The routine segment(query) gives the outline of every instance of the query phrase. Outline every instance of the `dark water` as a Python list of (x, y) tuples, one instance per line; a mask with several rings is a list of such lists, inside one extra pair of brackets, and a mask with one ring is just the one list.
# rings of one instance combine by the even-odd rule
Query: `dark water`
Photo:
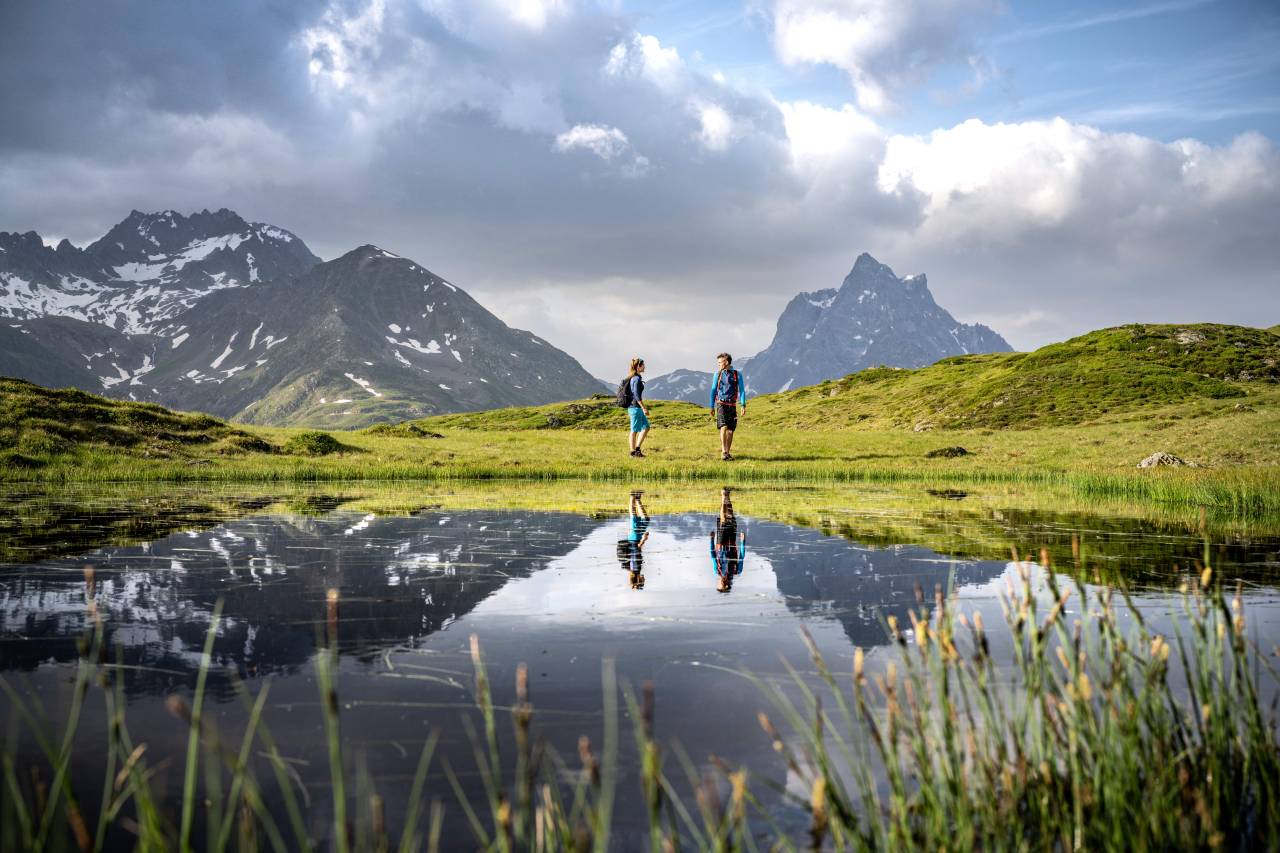
[[(623, 490), (598, 495), (596, 513), (435, 507), (425, 498), (416, 509), (385, 513), (349, 509), (340, 496), (200, 498), (198, 492), (116, 495), (11, 494), (0, 520), (0, 674), (28, 701), (37, 700), (52, 720), (66, 714), (77, 651), (95, 606), (128, 701), (127, 722), (170, 793), (179, 791), (186, 729), (163, 708), (169, 694), (190, 695), (215, 602), (223, 602), (208, 690), (215, 725), (234, 743), (246, 716), (234, 685), (271, 689), (265, 720), (316, 802), (328, 802), (328, 766), (313, 662), (327, 630), (336, 631), (344, 746), (387, 802), (389, 823), (396, 827), (422, 742), (433, 728), (442, 733), (439, 754), (458, 770), (465, 788), (479, 792), (472, 747), (460, 720), (474, 713), (469, 637), (478, 636), (500, 705), (511, 703), (516, 664), (528, 663), (537, 730), (563, 755), (574, 756), (579, 734), (601, 739), (601, 664), (610, 659), (622, 684), (656, 684), (658, 736), (681, 744), (696, 767), (709, 767), (712, 755), (749, 766), (755, 779), (787, 777), (755, 719), (767, 702), (739, 670), (785, 679), (787, 664), (811, 671), (799, 629), (806, 627), (835, 671), (847, 673), (855, 646), (888, 656), (884, 623), (941, 585), (994, 625), (1002, 622), (998, 597), (1017, 570), (1010, 548), (1035, 556), (1045, 547), (1059, 568), (1095, 585), (1123, 575), (1135, 584), (1139, 603), (1157, 618), (1173, 609), (1170, 592), (1209, 558), (1223, 576), (1243, 579), (1252, 632), (1265, 649), (1280, 641), (1280, 538), (1266, 533), (1216, 533), (1182, 521), (1038, 510), (937, 511), (958, 495), (924, 495), (919, 509), (805, 511), (819, 521), (812, 527), (749, 515), (750, 492), (724, 505), (718, 490), (707, 490), (704, 512), (654, 513)], [(76, 751), (76, 777), (100, 781), (105, 722), (101, 698), (91, 693)], [(642, 824), (633, 750), (624, 736), (619, 760), (625, 772), (617, 811), (624, 827)], [(465, 825), (453, 814), (445, 827), (458, 846), (469, 846)], [(433, 772), (428, 795), (452, 800), (446, 780)], [(316, 837), (327, 833), (324, 810), (313, 817)], [(10, 701), (0, 696), (0, 716), (10, 717)]]

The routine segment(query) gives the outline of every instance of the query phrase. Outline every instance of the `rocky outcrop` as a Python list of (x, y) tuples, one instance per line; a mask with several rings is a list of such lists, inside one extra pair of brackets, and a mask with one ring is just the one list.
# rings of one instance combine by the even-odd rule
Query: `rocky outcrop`
[[(1012, 349), (1002, 337), (982, 324), (962, 324), (933, 300), (924, 274), (901, 277), (866, 253), (859, 256), (839, 288), (800, 293), (792, 299), (779, 318), (774, 338), (765, 351), (734, 363), (744, 372), (751, 395), (779, 392), (843, 376), (873, 366), (917, 368), (954, 355), (1008, 351)], [(657, 377), (648, 383), (650, 397), (701, 402), (708, 396), (711, 373), (683, 370)]]

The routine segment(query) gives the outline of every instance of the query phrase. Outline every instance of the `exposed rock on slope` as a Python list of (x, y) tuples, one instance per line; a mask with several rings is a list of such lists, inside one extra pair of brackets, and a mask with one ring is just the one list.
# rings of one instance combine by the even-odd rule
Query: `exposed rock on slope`
[(595, 393), (599, 385), (574, 359), (529, 332), (511, 329), (463, 291), (414, 262), (367, 244), (331, 262), (319, 264), (302, 276), (270, 282), (250, 292), (233, 290), (211, 295), (201, 307), (199, 322), (168, 342), (182, 357), (166, 357), (148, 381), (164, 396), (189, 400), (188, 407), (253, 423), (355, 426), (444, 412), (532, 404)]

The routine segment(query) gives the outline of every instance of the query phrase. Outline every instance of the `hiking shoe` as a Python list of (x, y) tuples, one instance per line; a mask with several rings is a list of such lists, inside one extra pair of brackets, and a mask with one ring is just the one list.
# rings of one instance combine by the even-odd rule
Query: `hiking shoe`
[(641, 449), (637, 448), (638, 449), (633, 450), (630, 455), (637, 458), (645, 458), (645, 454), (643, 453)]
[(733, 461), (734, 457), (728, 453), (722, 453), (722, 461)]

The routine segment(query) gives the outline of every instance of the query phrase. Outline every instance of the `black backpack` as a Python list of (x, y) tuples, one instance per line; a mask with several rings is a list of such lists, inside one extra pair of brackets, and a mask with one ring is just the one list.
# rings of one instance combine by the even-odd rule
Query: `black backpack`
[(616, 394), (615, 406), (626, 409), (631, 407), (634, 401), (632, 397), (630, 385), (630, 375), (619, 384)]

